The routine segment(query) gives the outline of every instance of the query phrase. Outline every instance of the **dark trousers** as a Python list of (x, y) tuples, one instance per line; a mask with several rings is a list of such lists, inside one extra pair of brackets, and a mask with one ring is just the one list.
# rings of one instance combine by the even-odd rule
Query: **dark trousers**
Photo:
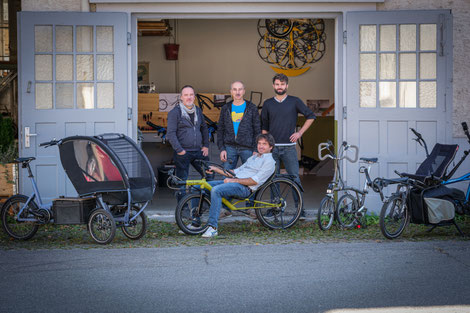
[[(176, 176), (183, 180), (187, 180), (189, 173), (189, 166), (192, 165), (203, 177), (203, 170), (198, 162), (194, 162), (197, 160), (205, 160), (209, 161), (209, 156), (203, 156), (202, 151), (186, 151), (186, 154), (182, 155), (178, 155), (175, 151), (173, 158), (175, 163), (176, 169)], [(182, 197), (186, 194), (185, 187), (182, 187), (180, 191), (177, 191), (176, 196), (178, 203)], [(207, 179), (210, 180), (213, 178), (213, 175), (207, 175)]]

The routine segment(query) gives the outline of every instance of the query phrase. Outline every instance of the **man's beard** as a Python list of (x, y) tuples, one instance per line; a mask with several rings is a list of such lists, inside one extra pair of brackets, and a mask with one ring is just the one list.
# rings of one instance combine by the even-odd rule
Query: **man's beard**
[(287, 90), (287, 89), (288, 88), (281, 90), (283, 91), (278, 91), (280, 90), (274, 89), (274, 90), (277, 95), (282, 95), (286, 94)]

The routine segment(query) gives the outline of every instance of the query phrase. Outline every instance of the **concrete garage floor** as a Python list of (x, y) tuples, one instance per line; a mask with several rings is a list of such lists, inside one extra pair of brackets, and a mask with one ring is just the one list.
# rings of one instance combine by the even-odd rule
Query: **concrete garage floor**
[[(332, 180), (332, 177), (326, 176), (302, 175), (301, 179), (304, 189), (304, 208), (307, 213), (307, 218), (316, 218), (316, 212), (318, 209), (321, 199), (324, 197), (328, 183)], [(158, 187), (157, 188), (152, 201), (145, 210), (147, 215), (151, 218), (156, 218), (160, 220), (170, 221), (174, 221), (174, 210), (176, 206), (176, 200), (174, 195), (174, 191), (168, 188)], [(239, 215), (246, 217), (242, 213), (235, 212), (234, 216)]]

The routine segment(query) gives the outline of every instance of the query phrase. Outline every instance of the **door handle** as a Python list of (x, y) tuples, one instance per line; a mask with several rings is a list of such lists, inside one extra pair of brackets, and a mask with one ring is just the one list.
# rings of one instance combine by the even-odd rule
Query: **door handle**
[(30, 133), (30, 127), (25, 127), (25, 148), (29, 148), (30, 146), (30, 137), (34, 137), (38, 135), (34, 133)]

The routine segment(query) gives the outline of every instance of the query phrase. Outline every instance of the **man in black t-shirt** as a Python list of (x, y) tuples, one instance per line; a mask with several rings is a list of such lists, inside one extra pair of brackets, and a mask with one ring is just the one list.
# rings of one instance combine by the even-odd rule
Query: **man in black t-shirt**
[[(270, 133), (274, 138), (276, 143), (272, 153), (273, 157), (276, 162), (276, 169), (279, 174), (281, 160), (288, 174), (295, 175), (295, 179), (300, 185), (299, 170), (299, 165), (297, 156), (296, 145), (297, 140), (304, 134), (311, 125), (316, 117), (312, 111), (297, 97), (287, 95), (288, 83), (288, 77), (283, 74), (278, 74), (273, 77), (273, 87), (276, 94), (275, 97), (268, 99), (264, 102), (261, 114), (262, 129), (262, 133)], [(296, 129), (298, 112), (302, 114), (307, 118), (304, 124), (298, 132)], [(305, 219), (305, 213), (302, 209), (301, 219)]]

